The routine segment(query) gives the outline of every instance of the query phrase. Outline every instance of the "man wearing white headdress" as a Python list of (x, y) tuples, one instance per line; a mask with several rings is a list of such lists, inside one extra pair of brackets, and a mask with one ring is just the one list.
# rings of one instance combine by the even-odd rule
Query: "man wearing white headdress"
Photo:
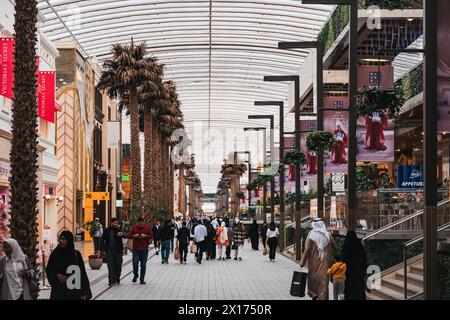
[(27, 278), (31, 277), (34, 273), (28, 258), (23, 252), (20, 246), (16, 240), (12, 238), (4, 240), (3, 247), (6, 256), (0, 260), (0, 300), (30, 300), (32, 299), (28, 285)]
[(315, 219), (312, 224), (312, 228), (307, 237), (305, 245), (305, 250), (302, 256), (301, 262), (301, 266), (308, 265), (308, 295), (314, 299), (324, 300), (328, 300), (329, 296), (328, 291), (328, 282), (327, 269), (331, 266), (332, 258), (332, 250), (335, 245), (335, 243), (332, 237), (327, 230), (324, 222), (320, 219)]

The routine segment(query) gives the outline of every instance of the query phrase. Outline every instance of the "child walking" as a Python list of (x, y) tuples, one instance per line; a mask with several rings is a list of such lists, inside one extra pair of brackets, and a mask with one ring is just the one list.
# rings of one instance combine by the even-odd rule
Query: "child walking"
[(343, 300), (345, 285), (346, 275), (345, 277), (347, 266), (338, 255), (334, 257), (333, 265), (327, 270), (327, 274), (330, 275), (333, 285), (333, 300)]

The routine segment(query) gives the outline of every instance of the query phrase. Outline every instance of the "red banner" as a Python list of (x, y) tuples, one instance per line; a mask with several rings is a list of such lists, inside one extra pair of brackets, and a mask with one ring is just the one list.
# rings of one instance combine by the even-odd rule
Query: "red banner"
[(1, 95), (9, 99), (13, 99), (13, 92), (14, 70), (14, 51), (15, 39), (12, 37), (0, 37), (0, 95)]
[(40, 71), (38, 78), (38, 113), (39, 117), (49, 122), (54, 123), (55, 103), (55, 71)]

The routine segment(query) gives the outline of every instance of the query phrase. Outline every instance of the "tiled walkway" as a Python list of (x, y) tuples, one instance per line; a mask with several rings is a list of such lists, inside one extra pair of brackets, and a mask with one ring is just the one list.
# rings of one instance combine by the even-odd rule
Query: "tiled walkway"
[[(289, 295), (293, 271), (298, 268), (297, 264), (278, 253), (275, 262), (270, 262), (268, 256), (262, 256), (262, 250), (257, 252), (250, 249), (250, 244), (246, 242), (242, 253), (243, 261), (230, 260), (222, 261), (205, 261), (200, 265), (195, 262), (194, 254), (189, 254), (187, 265), (181, 265), (173, 260), (172, 254), (168, 265), (161, 265), (160, 256), (154, 256), (149, 259), (147, 266), (146, 285), (131, 282), (132, 274), (125, 277), (120, 285), (108, 288), (95, 298), (102, 300), (158, 300), (162, 299), (173, 300), (227, 300), (232, 299), (285, 300), (300, 299)], [(132, 271), (130, 265), (126, 270)], [(151, 255), (155, 252), (152, 248)]]

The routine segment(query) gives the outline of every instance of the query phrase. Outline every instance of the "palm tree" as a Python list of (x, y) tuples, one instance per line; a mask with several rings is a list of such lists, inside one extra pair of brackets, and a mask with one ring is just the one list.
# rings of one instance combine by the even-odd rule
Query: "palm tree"
[(37, 219), (38, 211), (37, 207), (38, 203), (37, 161), (38, 157), (37, 148), (38, 144), (36, 91), (37, 85), (36, 68), (36, 44), (37, 2), (33, 0), (15, 0), (15, 40), (14, 97), (12, 108), (12, 138), (10, 154), (11, 173), (10, 180), (10, 205), (11, 219), (10, 223), (12, 236), (17, 240), (24, 251), (34, 266), (36, 260), (38, 229)]
[(130, 124), (131, 148), (131, 207), (136, 207), (141, 210), (142, 185), (141, 172), (141, 162), (139, 138), (139, 108), (138, 93), (139, 87), (148, 81), (157, 77), (152, 62), (147, 56), (147, 51), (145, 41), (136, 46), (132, 40), (130, 45), (115, 44), (112, 48), (112, 57), (104, 62), (103, 67), (102, 75), (97, 86), (99, 90), (107, 90), (108, 94), (111, 98), (117, 98), (127, 96), (129, 100)]
[(175, 84), (171, 81), (166, 81), (164, 84), (165, 90), (168, 94), (168, 96), (155, 112), (157, 112), (157, 119), (159, 123), (159, 127), (161, 132), (161, 155), (160, 159), (161, 163), (161, 178), (156, 180), (161, 181), (162, 194), (161, 205), (165, 208), (170, 208), (170, 192), (171, 188), (170, 185), (173, 184), (173, 178), (171, 181), (171, 161), (170, 152), (171, 136), (174, 130), (182, 127), (183, 114), (180, 110), (180, 104), (176, 90)]
[(237, 194), (240, 190), (240, 177), (246, 172), (247, 168), (246, 164), (232, 163), (230, 164), (223, 164), (221, 169), (222, 177), (231, 179), (231, 186), (230, 184), (232, 201), (231, 202), (231, 212), (232, 216), (237, 216), (239, 211), (239, 207), (240, 201)]

